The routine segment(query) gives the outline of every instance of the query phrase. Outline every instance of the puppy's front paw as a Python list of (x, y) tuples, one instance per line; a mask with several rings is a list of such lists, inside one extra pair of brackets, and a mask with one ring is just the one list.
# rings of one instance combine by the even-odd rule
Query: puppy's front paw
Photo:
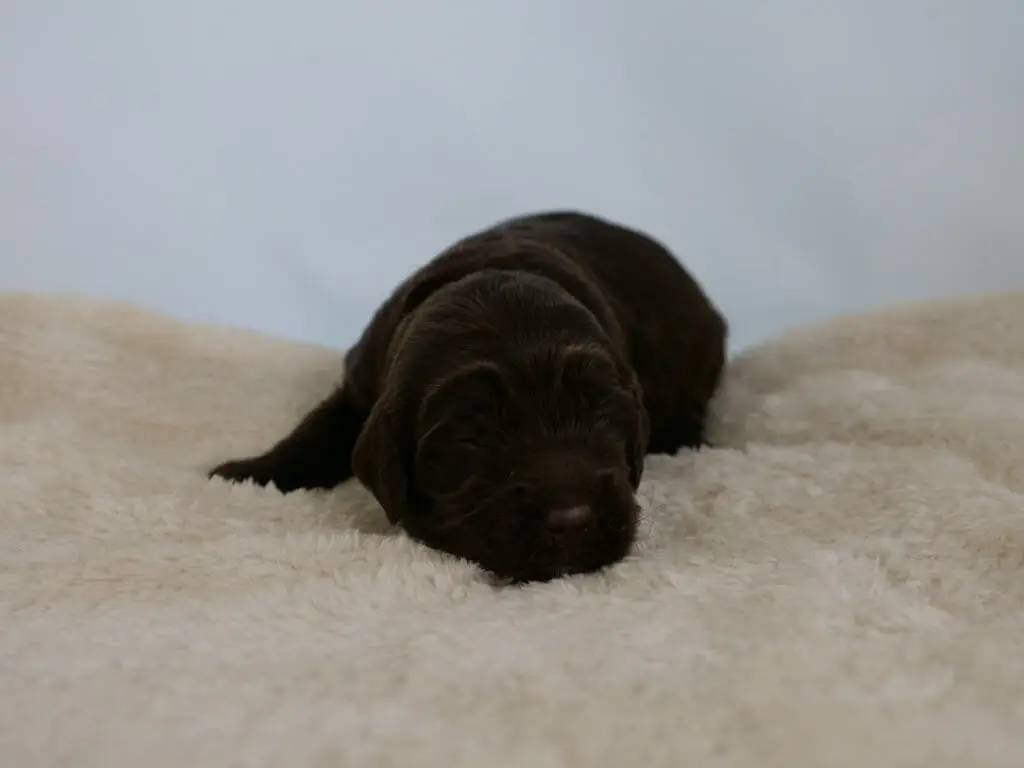
[(228, 461), (219, 465), (208, 472), (208, 478), (220, 477), (231, 482), (239, 483), (250, 481), (261, 486), (267, 486), (273, 479), (271, 469), (261, 457)]

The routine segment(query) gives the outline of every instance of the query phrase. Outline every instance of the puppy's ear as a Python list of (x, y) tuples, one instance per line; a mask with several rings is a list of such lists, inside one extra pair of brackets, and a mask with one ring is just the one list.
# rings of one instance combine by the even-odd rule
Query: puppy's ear
[(404, 442), (397, 419), (386, 401), (380, 400), (373, 408), (355, 444), (352, 455), (352, 466), (354, 475), (374, 496), (383, 509), (391, 525), (399, 524), (409, 513), (411, 486), (411, 466), (407, 452), (403, 448)]
[(635, 404), (635, 420), (632, 431), (629, 437), (628, 456), (628, 461), (630, 469), (630, 482), (634, 490), (638, 488), (643, 473), (650, 432), (650, 419), (644, 403), (643, 392), (634, 372), (630, 371), (628, 375), (628, 389)]
[(650, 419), (644, 403), (643, 391), (635, 371), (628, 361), (613, 350), (595, 345), (581, 345), (562, 350), (560, 354), (561, 375), (573, 377), (569, 389), (582, 388), (590, 394), (583, 397), (594, 403), (609, 404), (606, 398), (609, 383), (615, 384), (614, 410), (615, 414), (613, 418), (625, 442), (626, 457), (629, 470), (629, 480), (634, 490), (638, 487), (643, 473), (650, 432)]

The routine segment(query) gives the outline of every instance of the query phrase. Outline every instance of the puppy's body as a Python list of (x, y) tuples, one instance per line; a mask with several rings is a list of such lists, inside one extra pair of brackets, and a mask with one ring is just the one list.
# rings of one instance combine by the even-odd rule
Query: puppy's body
[(707, 409), (725, 360), (726, 323), (697, 284), (664, 247), (643, 234), (585, 214), (556, 212), (514, 218), (457, 242), (402, 283), (381, 306), (346, 357), (343, 385), (304, 418), (293, 432), (260, 457), (225, 463), (211, 473), (230, 479), (274, 484), (282, 491), (332, 487), (355, 475), (374, 494), (391, 520), (428, 545), (474, 560), (497, 575), (524, 581), (595, 569), (619, 560), (631, 547), (636, 525), (634, 493), (642, 475), (644, 454), (667, 453), (702, 445)]

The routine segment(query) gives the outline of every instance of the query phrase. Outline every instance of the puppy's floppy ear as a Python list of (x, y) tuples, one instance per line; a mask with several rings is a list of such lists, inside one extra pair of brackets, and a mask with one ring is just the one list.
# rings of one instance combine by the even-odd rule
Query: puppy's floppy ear
[(408, 515), (412, 490), (411, 485), (411, 463), (404, 447), (405, 441), (400, 431), (401, 426), (387, 401), (382, 398), (373, 408), (355, 444), (352, 455), (352, 466), (354, 475), (374, 496), (383, 509), (391, 525), (398, 524)]
[[(607, 386), (612, 383), (616, 387), (613, 419), (625, 441), (626, 458), (629, 470), (629, 480), (634, 490), (638, 487), (643, 473), (650, 432), (650, 419), (644, 403), (643, 390), (633, 367), (620, 354), (606, 347), (585, 344), (560, 350), (561, 374), (574, 376), (571, 389), (581, 387), (589, 391), (591, 403), (607, 404)], [(579, 375), (583, 371), (589, 371), (591, 375)]]
[(628, 461), (630, 469), (630, 483), (635, 491), (638, 487), (643, 473), (650, 432), (650, 419), (644, 403), (643, 391), (634, 372), (629, 370), (627, 376), (627, 388), (631, 395), (636, 409), (635, 420), (629, 439), (628, 451)]

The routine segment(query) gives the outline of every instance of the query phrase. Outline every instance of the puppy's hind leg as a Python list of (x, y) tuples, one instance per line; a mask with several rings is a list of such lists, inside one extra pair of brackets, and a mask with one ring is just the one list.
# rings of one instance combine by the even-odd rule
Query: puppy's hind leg
[(330, 489), (352, 477), (351, 453), (367, 416), (363, 409), (354, 404), (343, 385), (310, 411), (289, 434), (264, 453), (253, 457), (225, 462), (209, 471), (208, 477), (219, 477), (236, 482), (251, 481), (262, 486), (273, 484), (282, 494), (301, 489)]

